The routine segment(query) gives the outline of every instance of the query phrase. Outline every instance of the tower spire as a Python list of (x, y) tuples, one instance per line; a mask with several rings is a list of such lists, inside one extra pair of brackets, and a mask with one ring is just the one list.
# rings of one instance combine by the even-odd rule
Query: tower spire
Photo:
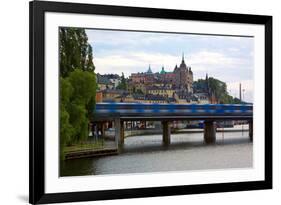
[(147, 73), (151, 74), (152, 72), (150, 64), (149, 63), (149, 67)]
[(210, 96), (210, 92), (209, 81), (208, 73), (206, 73), (206, 79), (205, 79), (207, 90), (208, 95)]
[(184, 60), (184, 51), (182, 54), (182, 60), (180, 66), (180, 68), (185, 68), (186, 69), (187, 68)]

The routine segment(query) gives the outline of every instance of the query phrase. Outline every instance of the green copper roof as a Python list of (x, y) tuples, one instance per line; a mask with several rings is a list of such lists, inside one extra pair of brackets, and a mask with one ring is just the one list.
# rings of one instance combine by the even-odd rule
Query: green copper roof
[(161, 74), (165, 74), (167, 72), (163, 69), (165, 68), (163, 66), (162, 69), (160, 73)]

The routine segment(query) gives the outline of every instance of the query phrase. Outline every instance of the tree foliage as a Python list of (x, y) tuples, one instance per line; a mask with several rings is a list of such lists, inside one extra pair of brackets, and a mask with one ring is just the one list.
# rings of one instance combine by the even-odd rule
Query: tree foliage
[(127, 82), (123, 72), (122, 71), (121, 80), (119, 84), (118, 83), (117, 89), (127, 90)]
[(227, 87), (226, 83), (214, 78), (210, 77), (206, 79), (199, 79), (193, 83), (193, 87), (195, 92), (203, 92), (208, 93), (215, 96), (219, 103), (224, 104), (237, 104), (242, 102), (239, 99), (235, 98), (228, 94)]
[(73, 134), (74, 129), (73, 128), (69, 120), (70, 116), (67, 110), (70, 103), (70, 98), (72, 94), (73, 90), (72, 86), (71, 85), (68, 81), (61, 77), (60, 80), (60, 144), (61, 158), (64, 158), (63, 151), (64, 147), (71, 142), (71, 137)]
[(92, 48), (90, 44), (88, 42), (88, 38), (86, 34), (85, 29), (79, 28), (69, 28), (63, 27), (59, 29), (59, 36), (60, 42), (59, 46), (60, 58), (60, 74), (63, 78), (68, 76), (70, 72), (74, 71), (76, 69), (80, 69), (84, 71), (94, 71), (95, 68), (93, 62)]
[(61, 101), (60, 105), (61, 119), (61, 134), (62, 141), (63, 145), (86, 140), (88, 136), (88, 127), (95, 101), (96, 85), (96, 78), (94, 73), (86, 71), (82, 71), (77, 69), (70, 73), (68, 78), (61, 78), (61, 95), (60, 93)]
[(77, 141), (81, 140), (85, 140), (88, 136), (88, 124), (91, 117), (92, 111), (94, 107), (95, 102), (96, 86), (96, 78), (94, 73), (86, 71), (76, 70), (69, 74), (68, 80), (71, 84), (73, 88), (73, 94), (70, 99), (71, 105), (69, 110), (70, 116), (70, 122), (76, 130), (75, 135), (76, 135), (74, 139)]
[(67, 110), (70, 103), (70, 97), (72, 96), (73, 90), (73, 89), (70, 83), (66, 80), (62, 78), (60, 78), (60, 128), (61, 144), (64, 145), (69, 143), (71, 139), (70, 140), (73, 130), (73, 129), (69, 121), (70, 116)]
[(76, 28), (60, 28), (59, 32), (60, 42), (59, 51), (60, 49), (60, 139), (61, 155), (63, 159), (63, 150), (66, 145), (70, 145), (74, 143), (81, 142), (87, 139), (88, 137), (89, 124), (92, 117), (93, 111), (95, 105), (96, 85), (96, 76), (94, 72), (95, 66), (94, 68), (93, 59), (92, 48), (88, 42), (88, 38), (84, 29)]
[(209, 87), (211, 92), (215, 95), (216, 99), (218, 99), (219, 103), (226, 104), (226, 103), (230, 103), (229, 101), (230, 99), (228, 98), (232, 96), (229, 96), (227, 91), (227, 87), (226, 83), (214, 78), (210, 77), (211, 78), (208, 78)]

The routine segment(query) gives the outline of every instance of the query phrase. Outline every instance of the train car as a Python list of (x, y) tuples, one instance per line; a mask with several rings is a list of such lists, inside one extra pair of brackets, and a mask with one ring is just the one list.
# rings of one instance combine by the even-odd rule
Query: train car
[(97, 103), (94, 113), (98, 116), (117, 115), (121, 117), (123, 116), (126, 117), (135, 116), (133, 117), (157, 116), (212, 116), (216, 117), (223, 116), (239, 116), (252, 117), (253, 113), (253, 106), (249, 104), (188, 104), (157, 104), (135, 103)]

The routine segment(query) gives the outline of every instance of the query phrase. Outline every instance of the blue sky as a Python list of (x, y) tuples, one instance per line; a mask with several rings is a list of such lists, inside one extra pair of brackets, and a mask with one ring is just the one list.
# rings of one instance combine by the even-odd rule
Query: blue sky
[(176, 64), (179, 65), (182, 57), (182, 53), (184, 53), (186, 64), (192, 68), (195, 80), (205, 77), (206, 73), (210, 76), (221, 80), (227, 83), (229, 93), (234, 96), (238, 97), (238, 91), (240, 81), (244, 90), (245, 101), (253, 101), (254, 57), (254, 39), (250, 37), (236, 37), (224, 36), (180, 34), (143, 32), (120, 31), (86, 29), (89, 41), (93, 49), (94, 63), (96, 67), (96, 72), (101, 74), (114, 73), (120, 74), (123, 72), (127, 77), (133, 72), (146, 72), (150, 63), (153, 72), (159, 72), (163, 65), (166, 71), (173, 71)]

